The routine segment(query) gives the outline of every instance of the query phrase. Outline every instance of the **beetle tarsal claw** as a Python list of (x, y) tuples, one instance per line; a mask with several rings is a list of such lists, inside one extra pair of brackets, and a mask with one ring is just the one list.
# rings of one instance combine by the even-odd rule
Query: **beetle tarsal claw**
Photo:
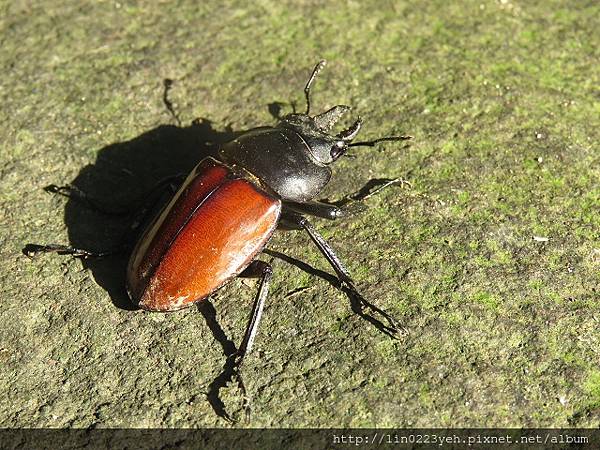
[(51, 193), (59, 193), (63, 188), (64, 190), (65, 186), (60, 186), (53, 184), (51, 184), (43, 188), (44, 191)]
[(44, 186), (44, 191), (49, 193), (58, 194), (64, 196), (68, 198), (74, 197), (81, 200), (86, 200), (87, 196), (84, 192), (75, 186), (69, 184), (61, 186), (51, 184), (45, 187)]
[(33, 257), (40, 256), (38, 255), (44, 251), (42, 249), (45, 247), (37, 244), (26, 244), (24, 248), (22, 249), (22, 253), (26, 256), (30, 258), (35, 258)]
[[(247, 392), (240, 370), (241, 359), (237, 360), (242, 356), (234, 354), (234, 362), (233, 377), (236, 379), (238, 387), (242, 395), (242, 409), (244, 413), (244, 418), (246, 422), (249, 422), (251, 410), (250, 405), (250, 398)], [(236, 420), (231, 420), (234, 422)]]
[[(394, 319), (387, 313), (373, 304), (367, 301), (358, 291), (351, 281), (347, 280), (340, 280), (340, 288), (348, 295), (351, 301), (353, 311), (369, 322), (383, 333), (394, 339), (399, 339), (398, 335), (407, 335), (407, 330), (403, 327), (397, 325)], [(387, 324), (375, 317), (375, 314), (382, 316)], [(365, 309), (369, 310), (371, 314), (365, 312)]]

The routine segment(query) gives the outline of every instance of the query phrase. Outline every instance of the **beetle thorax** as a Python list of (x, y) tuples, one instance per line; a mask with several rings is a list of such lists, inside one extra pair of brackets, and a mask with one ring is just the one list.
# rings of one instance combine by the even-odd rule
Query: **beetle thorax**
[(320, 147), (310, 144), (315, 141), (313, 136), (300, 134), (297, 130), (287, 126), (277, 126), (250, 130), (222, 147), (220, 154), (225, 162), (238, 164), (258, 178), (260, 182), (271, 190), (284, 200), (299, 202), (304, 202), (313, 199), (325, 186), (329, 182), (331, 175), (331, 169), (318, 159)]
[(264, 127), (250, 130), (224, 146), (220, 153), (225, 161), (238, 164), (255, 175), (264, 184), (284, 200), (304, 202), (314, 198), (330, 180), (331, 171), (328, 165), (335, 161), (347, 151), (352, 140), (357, 135), (361, 125), (360, 118), (348, 128), (335, 135), (329, 133), (340, 117), (350, 110), (349, 106), (337, 105), (322, 113), (312, 117), (307, 114), (291, 114), (284, 117), (276, 127)]

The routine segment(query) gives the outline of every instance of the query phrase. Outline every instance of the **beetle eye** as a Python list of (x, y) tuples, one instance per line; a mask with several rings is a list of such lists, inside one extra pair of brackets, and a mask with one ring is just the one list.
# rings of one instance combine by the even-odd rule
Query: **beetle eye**
[(339, 158), (342, 154), (346, 152), (347, 148), (347, 144), (343, 141), (337, 141), (332, 147), (330, 151), (330, 154), (333, 160), (335, 160)]

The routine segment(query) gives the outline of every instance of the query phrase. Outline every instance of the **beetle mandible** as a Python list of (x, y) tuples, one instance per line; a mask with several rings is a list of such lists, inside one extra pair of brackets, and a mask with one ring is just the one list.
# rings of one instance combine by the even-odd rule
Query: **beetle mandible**
[[(134, 303), (145, 310), (166, 312), (182, 309), (206, 298), (238, 275), (261, 278), (245, 333), (234, 357), (237, 368), (251, 349), (258, 328), (273, 272), (270, 264), (254, 258), (264, 249), (276, 228), (281, 224), (288, 228), (304, 230), (334, 270), (342, 288), (358, 306), (357, 312), (391, 337), (398, 330), (391, 317), (362, 297), (346, 269), (331, 247), (309, 222), (305, 215), (334, 220), (346, 216), (343, 208), (313, 200), (329, 182), (332, 174), (330, 166), (352, 147), (373, 146), (381, 142), (407, 140), (411, 136), (389, 136), (369, 141), (353, 142), (361, 127), (360, 117), (346, 129), (334, 135), (330, 131), (340, 118), (352, 108), (339, 104), (322, 113), (311, 116), (310, 91), (312, 83), (325, 64), (324, 59), (316, 65), (305, 87), (306, 112), (288, 114), (274, 127), (260, 127), (247, 131), (220, 148), (217, 157), (206, 157), (195, 167), (169, 202), (142, 233), (130, 256), (126, 277), (127, 292)], [(23, 250), (28, 256), (48, 251), (84, 257), (108, 255), (110, 251), (101, 253), (64, 246), (28, 244)], [(365, 308), (382, 316), (387, 323), (361, 311)]]

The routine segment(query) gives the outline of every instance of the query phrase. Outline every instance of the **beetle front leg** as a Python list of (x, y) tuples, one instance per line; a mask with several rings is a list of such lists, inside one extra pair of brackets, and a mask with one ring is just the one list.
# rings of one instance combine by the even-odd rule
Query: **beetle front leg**
[(346, 200), (342, 203), (345, 204), (356, 202), (361, 202), (369, 198), (394, 185), (400, 185), (401, 187), (405, 185), (411, 188), (412, 184), (408, 181), (402, 178), (398, 178), (390, 179), (385, 178), (381, 179), (372, 179), (358, 191), (346, 197)]
[[(382, 332), (395, 339), (399, 330), (391, 316), (365, 299), (358, 291), (346, 268), (327, 242), (314, 228), (306, 218), (295, 212), (286, 211), (282, 218), (282, 222), (287, 225), (306, 231), (315, 245), (327, 260), (334, 270), (340, 282), (340, 287), (349, 297), (353, 311), (360, 316), (369, 322)], [(380, 320), (371, 315), (364, 312), (365, 307), (383, 317), (387, 323), (387, 325)]]
[(300, 202), (295, 202), (287, 201), (283, 203), (285, 207), (298, 213), (331, 220), (335, 220), (348, 217), (354, 214), (364, 211), (367, 207), (362, 204), (362, 202), (391, 186), (396, 185), (411, 187), (411, 183), (401, 178), (393, 179), (375, 179), (371, 180), (358, 191), (345, 197), (335, 205), (316, 201)]

